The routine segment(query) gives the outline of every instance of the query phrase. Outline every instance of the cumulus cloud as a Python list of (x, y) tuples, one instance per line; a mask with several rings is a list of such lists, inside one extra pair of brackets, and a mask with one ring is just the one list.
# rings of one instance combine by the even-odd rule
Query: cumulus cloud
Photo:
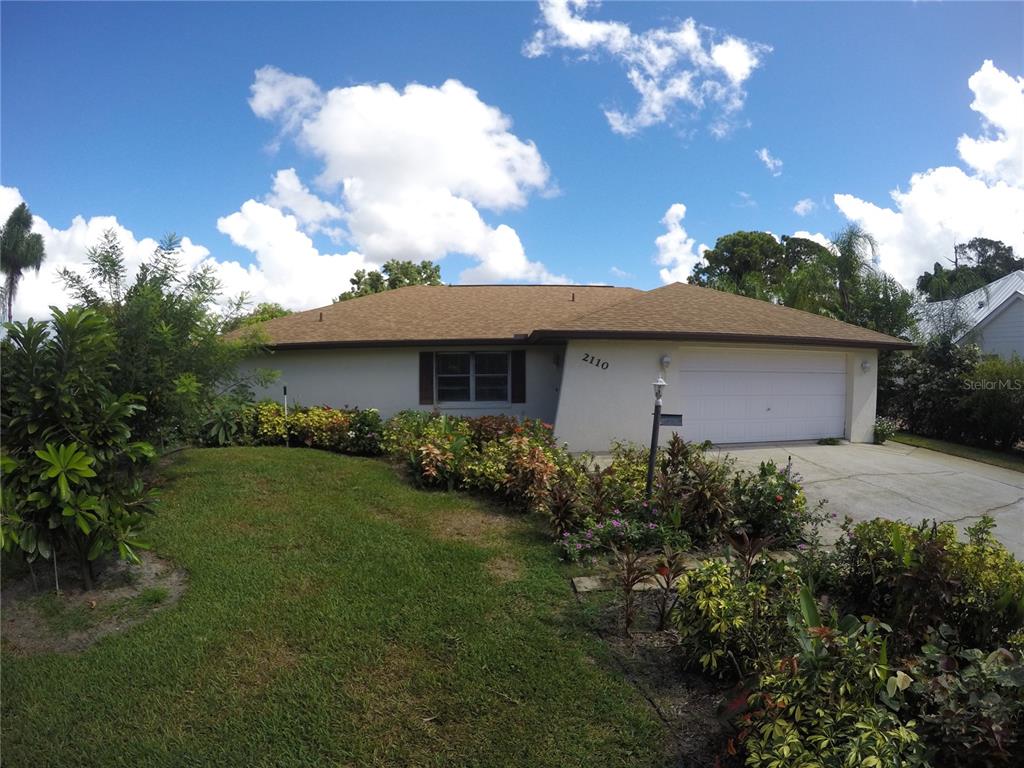
[[(106, 230), (114, 230), (123, 246), (125, 262), (129, 275), (133, 277), (139, 266), (152, 256), (158, 244), (157, 240), (146, 237), (139, 239), (113, 216), (74, 217), (69, 226), (63, 229), (53, 226), (39, 215), (33, 215), (33, 231), (42, 235), (46, 256), (39, 273), (30, 271), (24, 274), (15, 297), (13, 312), (15, 319), (24, 320), (30, 317), (41, 319), (50, 316), (49, 307), (53, 305), (63, 308), (69, 304), (70, 298), (65, 291), (59, 273), (63, 268), (84, 273), (86, 267), (86, 255), (89, 248), (96, 245)], [(209, 261), (210, 250), (183, 237), (181, 259), (183, 267), (191, 269)], [(0, 186), (0, 221), (6, 221), (10, 214), (23, 200), (19, 190), (14, 187)]]
[(727, 134), (745, 99), (744, 84), (772, 47), (718, 32), (689, 18), (672, 26), (660, 27), (637, 33), (624, 22), (586, 19), (587, 11), (598, 4), (590, 0), (540, 0), (541, 27), (523, 47), (523, 54), (532, 58), (560, 49), (575, 52), (584, 57), (606, 52), (625, 67), (628, 80), (641, 99), (632, 113), (610, 108), (604, 111), (612, 131), (625, 135), (633, 134), (644, 128), (671, 120), (685, 106), (693, 116), (708, 108), (713, 114), (710, 130), (719, 136)]
[(782, 175), (783, 162), (781, 159), (774, 157), (768, 149), (765, 147), (755, 151), (755, 155), (772, 175), (776, 177)]
[(918, 275), (935, 263), (951, 256), (954, 244), (979, 236), (1000, 240), (1014, 247), (1016, 253), (1024, 253), (1024, 128), (1024, 78), (1011, 76), (987, 61), (967, 81), (975, 99), (970, 107), (981, 114), (984, 135), (977, 138), (962, 135), (957, 143), (960, 157), (969, 170), (953, 166), (942, 166), (913, 174), (905, 191), (898, 189), (891, 192), (892, 207), (883, 207), (849, 194), (836, 194), (833, 201), (847, 219), (860, 224), (878, 240), (880, 266), (906, 286), (913, 286)]
[(798, 231), (793, 233), (792, 237), (806, 239), (814, 242), (827, 248), (832, 249), (833, 245), (830, 238), (819, 232), (817, 233), (812, 233), (808, 231)]
[(816, 202), (808, 198), (805, 198), (800, 200), (794, 205), (793, 210), (799, 216), (803, 217), (811, 213), (817, 206)]
[[(511, 120), (496, 108), (483, 102), (474, 90), (452, 79), (437, 87), (411, 84), (400, 90), (388, 84), (341, 87), (324, 92), (312, 81), (266, 66), (256, 72), (250, 103), (255, 115), (277, 123), (283, 137), (291, 137), (299, 147), (323, 163), (315, 184), (326, 193), (339, 195), (341, 205), (336, 207), (352, 244), (367, 259), (378, 263), (390, 258), (439, 260), (449, 253), (464, 254), (479, 262), (459, 276), (462, 281), (494, 282), (499, 281), (565, 282), (568, 278), (550, 273), (542, 264), (528, 260), (517, 232), (506, 224), (493, 227), (484, 220), (481, 210), (497, 213), (524, 206), (531, 194), (549, 191), (550, 172), (533, 142), (522, 140), (511, 132)], [(308, 225), (303, 208), (289, 205), (301, 225)], [(284, 179), (304, 190), (297, 176)], [(275, 191), (267, 202), (284, 202)], [(321, 215), (325, 209), (312, 203), (311, 210)]]
[(690, 275), (694, 267), (701, 259), (708, 246), (704, 244), (697, 246), (696, 241), (688, 235), (682, 224), (686, 211), (686, 206), (682, 203), (675, 203), (669, 207), (661, 221), (666, 226), (666, 232), (655, 239), (655, 243), (658, 251), (656, 261), (662, 268), (658, 273), (663, 283), (684, 282)]
[(324, 254), (317, 249), (309, 236), (301, 230), (299, 217), (281, 212), (279, 208), (250, 199), (236, 212), (217, 220), (217, 228), (236, 244), (252, 252), (255, 257), (254, 263), (244, 267), (237, 261), (215, 262), (216, 271), (229, 296), (245, 292), (257, 300), (277, 302), (287, 307), (304, 309), (313, 306), (328, 304), (348, 287), (348, 281), (357, 269), (371, 269), (378, 266), (357, 252)]
[(340, 228), (328, 226), (328, 222), (335, 222), (343, 217), (343, 209), (313, 194), (301, 181), (293, 168), (278, 171), (274, 178), (272, 191), (266, 198), (266, 203), (282, 211), (290, 211), (304, 230), (310, 233), (324, 232), (336, 240), (340, 239), (342, 232)]

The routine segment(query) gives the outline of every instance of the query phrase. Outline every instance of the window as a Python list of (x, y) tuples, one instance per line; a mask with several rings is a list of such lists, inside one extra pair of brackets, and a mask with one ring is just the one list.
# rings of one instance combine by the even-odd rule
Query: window
[(479, 401), (504, 402), (509, 400), (509, 357), (507, 353), (435, 353), (437, 402), (462, 402)]

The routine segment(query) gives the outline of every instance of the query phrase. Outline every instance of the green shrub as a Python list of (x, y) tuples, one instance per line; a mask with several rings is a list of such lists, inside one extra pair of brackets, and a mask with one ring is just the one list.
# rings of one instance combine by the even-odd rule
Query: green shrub
[(1009, 637), (1024, 624), (1024, 565), (993, 538), (993, 520), (986, 517), (967, 530), (967, 541), (959, 541), (955, 526), (923, 523), (916, 527), (902, 522), (878, 519), (851, 525), (848, 521), (831, 554), (817, 556), (810, 568), (813, 579), (846, 612), (883, 617), (897, 628), (900, 647), (911, 652), (923, 643), (930, 629), (945, 623), (956, 629), (964, 645), (990, 650), (1007, 643)]
[[(906, 709), (920, 724), (918, 729), (929, 748), (931, 762), (938, 768), (985, 768), (996, 765), (1009, 765), (1024, 744), (1024, 669), (1020, 657), (1005, 649), (998, 649), (989, 653), (976, 649), (957, 649), (953, 630), (943, 626), (925, 646), (919, 658), (912, 660), (908, 670), (914, 681), (908, 692)], [(944, 633), (951, 639), (952, 643), (943, 638)]]
[(894, 419), (886, 417), (880, 417), (874, 422), (873, 438), (875, 444), (881, 445), (885, 443), (895, 435), (898, 430), (898, 424)]
[(846, 768), (850, 766), (873, 766), (877, 768), (927, 766), (915, 721), (903, 722), (893, 711), (879, 703), (879, 696), (887, 685), (897, 692), (910, 684), (907, 676), (893, 676), (887, 662), (885, 626), (873, 621), (862, 623), (851, 616), (823, 625), (820, 619), (808, 621), (806, 615), (803, 622), (794, 622), (799, 652), (783, 658), (774, 670), (759, 676), (756, 691), (748, 698), (749, 711), (739, 718), (742, 744), (746, 752), (746, 765), (755, 768)]
[(87, 589), (92, 587), (92, 562), (107, 552), (116, 551), (121, 558), (137, 562), (138, 533), (152, 502), (139, 473), (139, 464), (155, 454), (149, 443), (133, 442), (129, 423), (142, 407), (134, 395), (116, 395), (109, 389), (114, 366), (115, 339), (108, 321), (93, 310), (71, 309), (64, 313), (53, 307), (51, 323), (6, 323), (7, 336), (0, 345), (3, 361), (1, 385), (3, 390), (0, 424), (4, 437), (2, 509), (0, 542), (6, 552), (19, 551), (31, 562), (38, 557), (75, 557)]
[(418, 410), (403, 410), (393, 415), (383, 426), (381, 443), (383, 451), (392, 456), (408, 459), (416, 452), (420, 441), (427, 427), (439, 414)]
[(797, 477), (793, 473), (791, 464), (781, 471), (773, 461), (762, 462), (756, 472), (738, 472), (734, 477), (731, 492), (732, 510), (739, 526), (743, 528), (751, 538), (771, 538), (776, 546), (794, 546), (805, 540), (815, 540), (818, 527), (826, 516), (822, 511), (822, 504), (810, 509)]
[(984, 360), (966, 377), (967, 394), (963, 404), (973, 432), (969, 436), (973, 441), (1010, 451), (1024, 436), (1024, 361), (1015, 355), (1010, 361), (995, 357)]
[(579, 561), (605, 555), (613, 549), (629, 546), (638, 551), (652, 550), (667, 544), (678, 549), (686, 549), (692, 544), (686, 534), (657, 522), (636, 520), (625, 517), (615, 517), (600, 519), (588, 516), (583, 521), (579, 529), (573, 532), (564, 531), (559, 543), (567, 559), (571, 561)]
[(772, 663), (792, 645), (786, 615), (795, 609), (799, 579), (795, 570), (785, 565), (763, 562), (751, 574), (745, 574), (728, 562), (708, 559), (698, 568), (682, 575), (678, 582), (679, 599), (672, 617), (688, 662), (718, 676), (733, 676), (740, 680)]

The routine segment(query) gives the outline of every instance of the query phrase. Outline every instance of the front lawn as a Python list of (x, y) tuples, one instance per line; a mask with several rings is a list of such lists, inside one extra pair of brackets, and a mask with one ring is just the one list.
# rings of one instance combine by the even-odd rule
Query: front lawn
[(659, 765), (665, 762), (664, 728), (639, 693), (607, 667), (606, 651), (587, 629), (567, 585), (568, 568), (559, 563), (537, 519), (503, 515), (470, 496), (413, 490), (387, 463), (301, 449), (235, 448), (187, 451), (164, 471), (163, 501), (146, 534), (155, 551), (187, 570), (190, 580), (181, 601), (120, 635), (107, 637), (81, 654), (25, 656), (3, 649), (3, 758), (9, 766), (216, 765), (588, 766)]
[(952, 455), (1017, 471), (1024, 472), (1024, 453), (1018, 450), (1007, 452), (990, 450), (932, 438), (924, 437), (904, 432), (897, 432), (890, 440), (896, 442)]

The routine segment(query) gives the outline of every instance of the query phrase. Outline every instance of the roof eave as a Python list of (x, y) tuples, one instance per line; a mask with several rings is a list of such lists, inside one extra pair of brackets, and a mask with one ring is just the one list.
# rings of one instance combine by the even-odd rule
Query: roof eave
[(551, 343), (546, 341), (533, 342), (531, 338), (525, 335), (514, 337), (482, 338), (423, 339), (349, 340), (286, 342), (267, 342), (264, 347), (272, 351), (330, 349), (355, 348), (434, 347), (449, 346), (471, 346), (475, 345), (496, 346), (522, 346), (534, 343)]
[(890, 340), (860, 340), (818, 337), (708, 332), (675, 332), (596, 330), (572, 330), (540, 329), (533, 332), (530, 337), (531, 341), (538, 341), (542, 339), (649, 340), (696, 341), (738, 343), (780, 344), (810, 346), (821, 346), (877, 349), (906, 350), (914, 349), (917, 345), (911, 342), (894, 338)]

